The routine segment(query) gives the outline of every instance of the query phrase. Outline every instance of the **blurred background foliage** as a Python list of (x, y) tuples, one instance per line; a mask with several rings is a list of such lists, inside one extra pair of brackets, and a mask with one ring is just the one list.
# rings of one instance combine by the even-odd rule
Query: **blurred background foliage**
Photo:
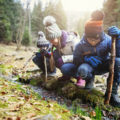
[[(45, 16), (50, 15), (54, 16), (56, 19), (56, 21), (60, 28), (66, 30), (70, 31), (73, 30), (79, 33), (79, 34), (81, 37), (84, 31), (84, 26), (85, 22), (89, 19), (90, 13), (91, 12), (86, 12), (81, 18), (79, 14), (77, 14), (77, 13), (75, 21), (72, 23), (72, 19), (69, 19), (63, 7), (61, 0), (57, 0), (57, 2), (52, 2), (50, 1), (46, 3), (44, 7), (43, 6), (42, 0), (38, 0), (40, 1), (36, 4), (34, 4), (34, 7), (32, 11), (29, 6), (30, 3), (28, 3), (26, 9), (23, 5), (20, 0), (0, 0), (0, 42), (8, 44), (12, 42), (17, 43), (18, 40), (20, 43), (27, 46), (32, 45), (34, 44), (37, 38), (37, 35), (38, 31), (43, 31), (44, 33), (43, 19)], [(108, 27), (114, 25), (118, 26), (120, 29), (120, 14), (119, 16), (120, 10), (120, 0), (105, 0), (103, 6), (102, 10), (103, 10), (105, 14), (104, 23), (104, 29), (106, 33), (108, 28)], [(20, 40), (20, 36), (21, 37), (21, 41)], [(68, 23), (69, 20), (69, 25)]]

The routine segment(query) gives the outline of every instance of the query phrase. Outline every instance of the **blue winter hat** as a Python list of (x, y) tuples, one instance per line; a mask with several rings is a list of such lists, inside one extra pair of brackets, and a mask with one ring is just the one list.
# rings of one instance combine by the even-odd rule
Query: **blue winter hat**
[(38, 36), (37, 47), (41, 48), (39, 47), (48, 47), (50, 43), (48, 42), (50, 41), (46, 40), (46, 38), (43, 32), (41, 31), (39, 31), (38, 34), (39, 38)]

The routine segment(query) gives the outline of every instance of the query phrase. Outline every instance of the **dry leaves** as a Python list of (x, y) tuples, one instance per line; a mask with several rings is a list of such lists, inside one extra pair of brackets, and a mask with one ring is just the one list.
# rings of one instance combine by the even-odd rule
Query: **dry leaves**
[(92, 120), (90, 117), (82, 116), (80, 117), (84, 120)]
[(91, 111), (90, 114), (91, 117), (95, 117), (96, 116), (96, 112), (95, 111)]
[(71, 112), (69, 110), (65, 109), (61, 111), (63, 112), (61, 113), (66, 113)]

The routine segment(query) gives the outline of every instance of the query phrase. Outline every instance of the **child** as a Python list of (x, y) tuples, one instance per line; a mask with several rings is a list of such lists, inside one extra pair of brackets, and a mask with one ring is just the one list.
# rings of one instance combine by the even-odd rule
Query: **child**
[[(63, 69), (64, 68), (62, 68), (64, 64), (68, 63), (72, 63), (73, 61), (73, 51), (76, 43), (78, 42), (79, 38), (77, 34), (73, 32), (67, 32), (63, 30), (60, 29), (56, 23), (56, 22), (55, 18), (51, 16), (48, 16), (44, 18), (43, 23), (45, 26), (45, 31), (46, 31), (45, 33), (46, 37), (50, 42), (53, 45), (52, 50), (53, 55), (56, 67), (58, 67), (61, 71), (62, 73)], [(79, 77), (75, 76), (74, 76), (77, 80), (77, 85), (83, 86), (85, 83), (86, 82)], [(69, 81), (70, 77), (70, 76), (63, 75), (61, 78), (58, 79), (64, 80), (68, 79)], [(66, 67), (65, 69), (67, 69)]]
[[(46, 52), (50, 51), (50, 46), (51, 46), (49, 42), (50, 41), (47, 41), (45, 36), (43, 32), (41, 31), (39, 31), (38, 34), (39, 38), (38, 36), (37, 47), (38, 47), (40, 51), (35, 54), (37, 55), (33, 58), (33, 62), (42, 70), (43, 74), (45, 74), (45, 69), (44, 60), (45, 50)], [(50, 66), (50, 58), (45, 56), (46, 58), (47, 68), (48, 76), (55, 76), (56, 72), (56, 70), (54, 67), (53, 71)]]

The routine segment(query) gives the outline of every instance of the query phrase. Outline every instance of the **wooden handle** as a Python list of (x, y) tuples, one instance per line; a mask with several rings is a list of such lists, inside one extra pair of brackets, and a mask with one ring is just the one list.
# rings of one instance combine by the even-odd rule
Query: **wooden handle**
[(111, 96), (112, 89), (114, 76), (114, 67), (115, 63), (116, 51), (116, 37), (112, 37), (112, 42), (111, 51), (111, 55), (110, 68), (108, 69), (110, 69), (109, 73), (109, 77), (108, 80), (109, 78), (107, 86), (107, 91), (105, 99), (104, 104), (109, 104), (109, 103)]
[(47, 82), (47, 68), (46, 57), (44, 55), (44, 59), (45, 71), (45, 82)]

